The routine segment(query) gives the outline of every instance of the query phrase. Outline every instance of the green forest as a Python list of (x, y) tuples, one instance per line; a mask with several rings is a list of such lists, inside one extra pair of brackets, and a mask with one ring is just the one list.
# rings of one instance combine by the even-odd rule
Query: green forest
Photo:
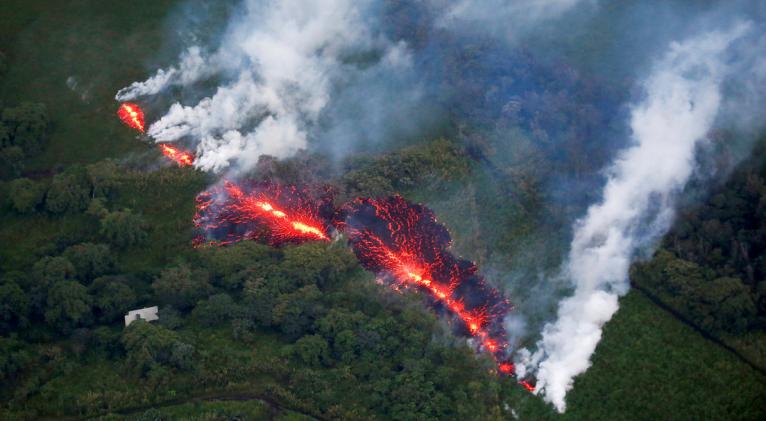
[[(711, 186), (689, 186), (673, 226), (654, 253), (631, 267), (632, 290), (623, 298), (617, 316), (607, 324), (589, 371), (577, 378), (563, 415), (510, 379), (498, 376), (491, 357), (477, 354), (430, 311), (416, 293), (395, 293), (362, 268), (343, 241), (278, 247), (248, 241), (225, 247), (192, 247), (195, 196), (216, 181), (212, 175), (187, 167), (144, 164), (162, 161), (159, 152), (141, 142), (116, 119), (114, 93), (127, 82), (145, 77), (144, 66), (162, 46), (163, 19), (175, 2), (140, 0), (130, 2), (7, 0), (0, 13), (0, 375), (0, 419), (203, 420), (267, 419), (284, 420), (335, 419), (462, 420), (765, 419), (766, 409), (766, 137), (762, 137), (748, 158)], [(250, 177), (292, 183), (323, 181), (336, 188), (338, 204), (361, 195), (397, 194), (429, 205), (453, 233), (456, 251), (481, 264), (503, 269), (526, 257), (528, 267), (551, 267), (559, 263), (556, 256), (531, 255), (531, 250), (562, 249), (568, 240), (560, 231), (562, 222), (580, 209), (551, 205), (541, 181), (546, 169), (564, 165), (548, 157), (540, 132), (509, 121), (522, 161), (499, 159), (503, 151), (489, 145), (481, 128), (468, 137), (449, 123), (437, 135), (422, 137), (397, 150), (351, 155), (336, 170), (324, 155), (304, 152), (285, 160), (262, 157)], [(123, 318), (129, 310), (159, 305), (157, 322), (136, 321), (125, 327)], [(590, 146), (575, 142), (571, 154), (588, 157)], [(542, 103), (552, 113), (575, 105)], [(83, 85), (65, 82), (74, 74)], [(466, 208), (482, 218), (466, 218)]]

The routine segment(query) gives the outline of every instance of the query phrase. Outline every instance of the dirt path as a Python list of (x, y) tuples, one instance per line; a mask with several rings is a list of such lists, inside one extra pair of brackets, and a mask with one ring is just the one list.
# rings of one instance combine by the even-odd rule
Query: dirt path
[(123, 409), (115, 411), (111, 411), (85, 418), (91, 420), (110, 414), (123, 415), (136, 415), (151, 409), (158, 409), (196, 402), (244, 401), (249, 401), (256, 400), (265, 403), (269, 409), (269, 419), (272, 420), (286, 411), (292, 411), (316, 420), (325, 420), (325, 419), (303, 411), (292, 408), (287, 408), (271, 398), (261, 395), (239, 391), (240, 392), (215, 392), (202, 394), (184, 398), (179, 398), (158, 403)]

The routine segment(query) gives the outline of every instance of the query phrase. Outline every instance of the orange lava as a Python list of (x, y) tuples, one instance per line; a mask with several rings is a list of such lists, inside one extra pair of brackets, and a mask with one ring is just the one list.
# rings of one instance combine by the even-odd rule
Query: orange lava
[(375, 248), (383, 257), (384, 264), (400, 283), (411, 286), (418, 286), (428, 292), (431, 297), (440, 302), (459, 318), (465, 325), (473, 337), (479, 339), (484, 348), (493, 354), (500, 349), (498, 345), (483, 328), (487, 321), (485, 312), (481, 310), (477, 311), (468, 311), (461, 301), (453, 299), (451, 288), (442, 286), (432, 281), (428, 272), (415, 263), (408, 263), (405, 258), (394, 253), (382, 244), (377, 244)]
[(180, 167), (189, 166), (193, 165), (194, 157), (191, 153), (184, 151), (165, 143), (159, 145), (160, 149), (164, 156), (165, 156), (177, 163)]
[(535, 386), (528, 382), (524, 380), (519, 380), (518, 383), (520, 384), (526, 389), (530, 392), (534, 392), (535, 390)]
[(316, 239), (329, 241), (329, 237), (325, 233), (320, 224), (297, 216), (290, 216), (285, 212), (276, 208), (274, 205), (267, 200), (243, 193), (241, 189), (236, 184), (229, 182), (225, 182), (225, 188), (230, 197), (237, 201), (236, 208), (245, 216), (252, 215), (265, 216), (273, 221), (278, 222), (282, 229), (287, 229), (289, 235), (299, 237), (312, 237)]
[(144, 131), (144, 114), (140, 107), (135, 104), (126, 102), (121, 104), (117, 112), (117, 114), (121, 121), (128, 126), (137, 130), (143, 133)]

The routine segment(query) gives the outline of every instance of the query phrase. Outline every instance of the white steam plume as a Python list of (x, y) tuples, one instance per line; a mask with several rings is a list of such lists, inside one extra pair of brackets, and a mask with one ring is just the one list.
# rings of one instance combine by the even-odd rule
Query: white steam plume
[(209, 74), (212, 70), (203, 58), (200, 47), (194, 45), (181, 55), (179, 66), (158, 70), (155, 75), (145, 81), (132, 83), (131, 85), (118, 91), (115, 97), (116, 101), (129, 101), (141, 96), (154, 95), (160, 92), (171, 85), (184, 85), (195, 82)]
[[(245, 0), (241, 14), (230, 25), (218, 50), (208, 58), (203, 58), (199, 48), (192, 48), (182, 57), (180, 66), (160, 71), (147, 81), (135, 83), (119, 92), (116, 99), (124, 100), (158, 93), (171, 84), (186, 86), (204, 78), (220, 78), (222, 82), (213, 94), (192, 105), (175, 103), (165, 115), (149, 127), (147, 134), (156, 140), (164, 142), (182, 139), (196, 143), (195, 166), (204, 170), (219, 171), (232, 165), (245, 170), (256, 163), (260, 155), (267, 154), (279, 157), (287, 157), (306, 147), (313, 128), (338, 87), (358, 73), (374, 68), (383, 71), (396, 72), (409, 66), (409, 52), (403, 44), (391, 43), (372, 32), (364, 16), (370, 1), (338, 0), (285, 0), (281, 1)], [(370, 64), (370, 51), (377, 58)]]
[(571, 389), (574, 377), (586, 371), (590, 365), (590, 359), (601, 337), (603, 326), (618, 309), (618, 298), (629, 290), (628, 270), (632, 259), (637, 252), (652, 245), (670, 226), (674, 213), (674, 198), (690, 177), (695, 166), (695, 148), (711, 128), (721, 104), (721, 82), (728, 72), (724, 54), (731, 43), (748, 31), (750, 24), (741, 23), (724, 32), (710, 32), (681, 43), (674, 43), (645, 83), (646, 98), (633, 108), (630, 122), (633, 144), (620, 155), (609, 170), (602, 201), (590, 207), (585, 217), (576, 223), (574, 237), (563, 274), (573, 282), (574, 294), (560, 302), (556, 321), (545, 326), (536, 352), (532, 355), (527, 352), (520, 353), (519, 375), (524, 375), (527, 370), (537, 371), (537, 392), (543, 392), (545, 400), (552, 403), (561, 413), (565, 410), (565, 394)]

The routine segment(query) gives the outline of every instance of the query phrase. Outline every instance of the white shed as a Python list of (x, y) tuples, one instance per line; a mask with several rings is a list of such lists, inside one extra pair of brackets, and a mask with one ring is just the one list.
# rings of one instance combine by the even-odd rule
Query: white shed
[(125, 320), (125, 326), (127, 326), (134, 321), (141, 319), (147, 321), (151, 321), (159, 319), (158, 312), (158, 306), (152, 306), (154, 307), (149, 307), (130, 311), (124, 318)]

